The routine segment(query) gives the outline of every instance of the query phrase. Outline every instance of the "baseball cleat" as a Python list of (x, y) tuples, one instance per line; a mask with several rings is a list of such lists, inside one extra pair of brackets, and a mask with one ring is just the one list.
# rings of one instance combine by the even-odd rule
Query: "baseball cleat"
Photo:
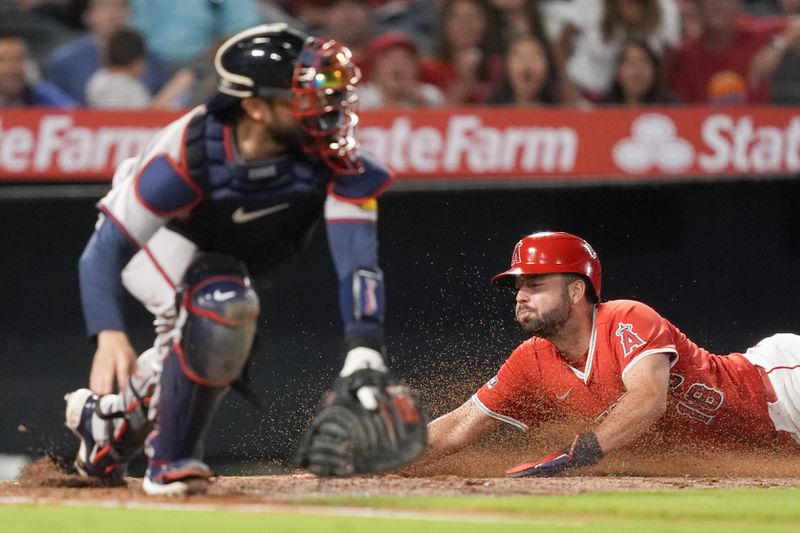
[(92, 430), (92, 420), (99, 398), (89, 389), (82, 388), (65, 395), (66, 406), (65, 415), (65, 426), (80, 439), (80, 445), (74, 463), (75, 468), (81, 476), (102, 478), (117, 483), (123, 483), (126, 468), (112, 457), (110, 444), (100, 447), (96, 443)]
[(208, 487), (209, 479), (213, 475), (208, 466), (200, 461), (193, 459), (188, 459), (171, 462), (150, 460), (143, 482), (143, 489), (146, 494), (151, 495), (182, 496), (205, 493)]

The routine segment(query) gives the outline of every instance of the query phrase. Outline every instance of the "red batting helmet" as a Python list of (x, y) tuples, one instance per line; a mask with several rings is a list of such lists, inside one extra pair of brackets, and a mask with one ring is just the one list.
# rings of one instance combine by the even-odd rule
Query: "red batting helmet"
[(578, 274), (586, 277), (590, 282), (596, 297), (600, 299), (601, 283), (601, 265), (597, 254), (587, 242), (579, 237), (565, 232), (538, 232), (525, 237), (516, 244), (512, 257), (510, 269), (493, 277), (492, 281), (495, 285), (514, 287), (517, 276), (525, 274), (570, 273)]

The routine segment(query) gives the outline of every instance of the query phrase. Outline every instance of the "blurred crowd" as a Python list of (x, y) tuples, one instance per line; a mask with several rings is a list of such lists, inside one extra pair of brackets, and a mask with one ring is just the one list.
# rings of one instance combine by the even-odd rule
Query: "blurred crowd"
[(513, 106), (568, 106), (586, 108), (608, 105), (689, 104), (733, 105), (753, 103), (800, 104), (800, 0), (170, 0), (3, 0), (0, 4), (0, 107), (43, 106), (131, 109), (179, 109), (202, 103), (214, 90), (213, 54), (225, 38), (240, 30), (263, 22), (286, 22), (321, 37), (332, 38), (349, 47), (364, 75), (360, 89), (361, 108), (492, 105)]

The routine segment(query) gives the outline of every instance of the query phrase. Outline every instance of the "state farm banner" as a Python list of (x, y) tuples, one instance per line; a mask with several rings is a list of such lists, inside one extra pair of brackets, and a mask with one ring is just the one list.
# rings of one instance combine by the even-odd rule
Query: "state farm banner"
[[(504, 179), (545, 180), (644, 180), (697, 177), (778, 175), (795, 174), (800, 168), (800, 107), (757, 107), (745, 108), (667, 107), (641, 110), (604, 109), (588, 110), (485, 108), (363, 112), (359, 133), (362, 146), (392, 167), (400, 180)], [(117, 164), (140, 151), (159, 129), (179, 115), (171, 112), (29, 111), (4, 111), (0, 115), (0, 181), (100, 181), (110, 179)]]
[(144, 148), (157, 131), (179, 115), (175, 113), (151, 112), (127, 112), (28, 110), (13, 111), (3, 110), (0, 114), (0, 179), (7, 180), (87, 181), (110, 180), (117, 165), (126, 158), (134, 156)]
[(705, 176), (780, 174), (796, 173), (800, 167), (800, 108), (765, 107), (720, 109), (719, 108), (650, 108), (643, 110), (608, 109), (585, 111), (574, 110), (502, 109), (462, 110), (458, 112), (428, 111), (402, 115), (383, 113), (365, 116), (360, 136), (363, 146), (393, 167), (400, 177), (410, 179), (521, 178), (534, 180), (563, 179), (644, 179)]

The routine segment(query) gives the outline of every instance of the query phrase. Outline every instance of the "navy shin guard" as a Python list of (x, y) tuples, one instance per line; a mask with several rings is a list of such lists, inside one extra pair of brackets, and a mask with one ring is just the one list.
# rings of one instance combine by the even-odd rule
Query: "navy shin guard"
[(161, 392), (158, 428), (149, 440), (147, 448), (148, 455), (151, 460), (166, 461), (173, 461), (190, 458), (201, 459), (203, 454), (203, 442), (217, 407), (230, 387), (210, 387), (191, 380), (182, 370), (177, 356), (173, 351), (164, 362), (161, 384)]

